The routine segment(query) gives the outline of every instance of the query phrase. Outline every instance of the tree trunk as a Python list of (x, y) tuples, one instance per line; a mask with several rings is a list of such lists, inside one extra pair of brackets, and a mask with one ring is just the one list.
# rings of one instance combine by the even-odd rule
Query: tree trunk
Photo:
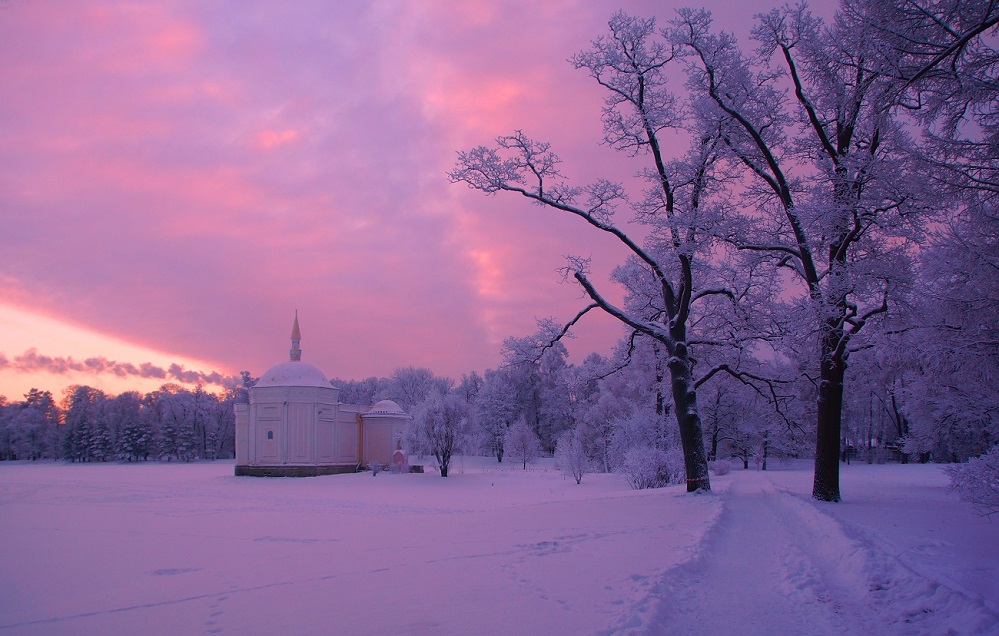
[(684, 457), (687, 486), (687, 492), (693, 492), (699, 490), (710, 491), (710, 483), (701, 425), (688, 355), (685, 344), (679, 338), (668, 364), (672, 382), (672, 391)]
[(664, 417), (666, 413), (665, 402), (665, 396), (662, 389), (662, 385), (665, 379), (665, 372), (661, 360), (661, 351), (657, 342), (654, 340), (652, 345), (655, 361), (656, 415), (661, 421)]
[(837, 351), (837, 345), (842, 336), (842, 329), (827, 327), (822, 340), (820, 379), (818, 390), (816, 450), (813, 489), (813, 498), (823, 501), (836, 502), (841, 500), (839, 484), (839, 461), (843, 397), (843, 388), (846, 365), (841, 353)]
[(446, 453), (435, 453), (435, 457), (437, 458), (440, 469), (440, 473), (442, 477), (448, 477), (448, 472), (450, 460), (450, 455)]
[[(892, 390), (891, 395), (892, 417), (895, 423), (897, 433), (899, 440), (907, 437), (909, 428), (907, 419), (901, 414), (894, 391)], [(900, 463), (904, 464), (908, 464), (909, 456), (899, 447), (900, 459)]]

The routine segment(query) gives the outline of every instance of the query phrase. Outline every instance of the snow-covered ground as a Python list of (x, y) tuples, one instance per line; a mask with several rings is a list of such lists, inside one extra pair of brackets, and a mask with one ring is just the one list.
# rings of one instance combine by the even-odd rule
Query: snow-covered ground
[(713, 495), (687, 495), (679, 488), (632, 492), (619, 475), (587, 475), (579, 487), (543, 461), (527, 470), (481, 458), (459, 459), (446, 480), (434, 474), (361, 474), (299, 479), (234, 478), (231, 464), (84, 465), (0, 463), (0, 634), (222, 633), (483, 634), (697, 633), (918, 634), (999, 633), (999, 519), (986, 520), (946, 490), (947, 478), (936, 465), (843, 466), (844, 504), (822, 504), (811, 501), (808, 464), (762, 472), (737, 470), (715, 479)]

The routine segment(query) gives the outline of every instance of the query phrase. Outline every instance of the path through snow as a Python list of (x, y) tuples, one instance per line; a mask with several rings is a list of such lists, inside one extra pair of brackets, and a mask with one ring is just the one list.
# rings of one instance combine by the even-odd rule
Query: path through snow
[(777, 488), (765, 473), (741, 473), (722, 494), (725, 510), (702, 544), (700, 557), (668, 572), (653, 595), (658, 597), (654, 608), (637, 607), (634, 620), (615, 631), (681, 634), (712, 634), (736, 631), (742, 634), (904, 634), (991, 633), (999, 624), (999, 617), (981, 602), (920, 576), (868, 542), (852, 538), (836, 520), (820, 511), (820, 505)]

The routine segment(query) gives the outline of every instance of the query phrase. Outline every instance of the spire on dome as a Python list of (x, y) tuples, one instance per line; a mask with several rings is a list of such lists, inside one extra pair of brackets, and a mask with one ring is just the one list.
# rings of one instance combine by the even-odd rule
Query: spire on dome
[(301, 337), (297, 313), (297, 309), (296, 308), (294, 321), (291, 336), (290, 361), (300, 361), (302, 352), (300, 348), (300, 343)]

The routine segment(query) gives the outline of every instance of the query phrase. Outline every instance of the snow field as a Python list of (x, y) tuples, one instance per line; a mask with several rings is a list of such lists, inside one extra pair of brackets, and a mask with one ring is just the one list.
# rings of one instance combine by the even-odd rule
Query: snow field
[(451, 477), (365, 473), (306, 479), (233, 478), (231, 464), (151, 465), (0, 465), (0, 544), (8, 547), (0, 580), (0, 633), (32, 634), (183, 633), (587, 633), (620, 620), (624, 600), (640, 594), (665, 571), (687, 558), (721, 507), (715, 497), (688, 500), (679, 489), (634, 492), (616, 475), (588, 475), (580, 486), (551, 470), (494, 469), (487, 461), (458, 460)]
[(999, 525), (977, 516), (948, 489), (939, 466), (844, 466), (844, 504), (821, 504), (808, 498), (811, 476), (806, 463), (764, 472), (736, 470), (714, 480), (714, 495), (686, 495), (681, 487), (632, 492), (618, 475), (586, 475), (578, 487), (544, 460), (526, 470), (484, 458), (457, 458), (450, 477), (367, 473), (303, 479), (234, 478), (229, 463), (124, 465), (0, 464), (0, 634), (215, 633), (587, 634), (598, 633), (997, 634)]

